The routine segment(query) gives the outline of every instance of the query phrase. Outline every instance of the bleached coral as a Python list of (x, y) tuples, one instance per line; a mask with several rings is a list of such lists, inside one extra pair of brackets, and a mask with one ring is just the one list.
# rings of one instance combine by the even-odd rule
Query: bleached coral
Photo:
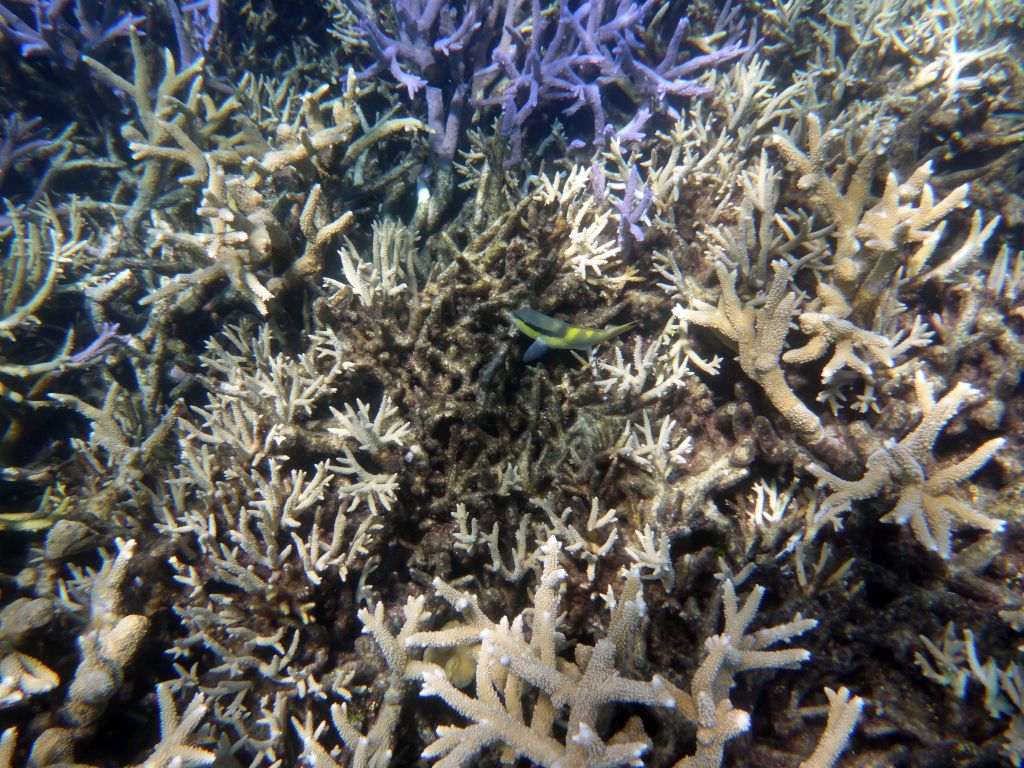
[[(151, 47), (165, 40), (158, 13), (185, 12), (184, 31), (210, 3), (156, 5), (146, 33), (83, 63), (90, 84), (109, 88), (57, 154), (15, 171), (51, 197), (11, 189), (0, 302), (0, 482), (4, 482), (0, 529), (21, 572), (6, 575), (0, 630), (0, 698), (25, 743), (15, 756), (13, 729), (0, 740), (0, 763), (73, 764), (79, 740), (99, 759), (146, 765), (387, 766), (419, 758), (440, 765), (528, 762), (544, 765), (661, 764), (700, 768), (810, 753), (810, 717), (829, 721), (805, 768), (834, 765), (865, 706), (837, 677), (871, 697), (878, 761), (916, 760), (941, 742), (978, 740), (954, 717), (922, 730), (887, 681), (893, 655), (871, 676), (859, 665), (881, 632), (895, 638), (918, 614), (885, 609), (922, 586), (918, 567), (894, 590), (862, 592), (868, 578), (890, 579), (909, 535), (878, 551), (863, 525), (826, 533), (856, 501), (878, 507), (951, 562), (927, 569), (928, 591), (949, 577), (959, 617), (995, 588), (1010, 559), (988, 535), (953, 557), (952, 526), (961, 521), (994, 531), (1018, 499), (1021, 258), (1015, 248), (1022, 70), (1005, 42), (1022, 13), (1011, 1), (780, 0), (675, 19), (677, 7), (653, 3), (469, 3), (396, 0), (382, 13), (361, 1), (322, 0), (331, 46), (267, 8), (244, 8), (202, 62)], [(554, 354), (527, 366), (507, 313), (524, 306), (597, 326), (620, 316), (636, 323), (630, 337), (586, 355)], [(583, 142), (576, 119), (546, 129), (529, 97), (530, 78), (551, 78), (545, 45), (579, 37), (581, 63), (558, 88), (606, 129)], [(755, 17), (764, 40), (730, 67), (660, 93), (641, 70), (648, 55), (700, 50), (696, 65), (740, 53), (739, 19)], [(811, 627), (797, 609), (830, 623), (816, 668), (730, 690), (740, 671), (801, 665), (808, 652), (777, 649)], [(150, 756), (134, 739), (111, 756), (95, 729), (129, 727), (106, 706), (161, 713), (162, 740)], [(394, 58), (426, 107), (375, 75), (385, 57), (370, 37), (370, 11), (381, 43), (403, 47), (405, 31), (440, 68)], [(1020, 692), (1020, 672), (950, 649), (996, 707)], [(130, 536), (139, 542), (118, 593), (103, 589), (96, 552)], [(154, 697), (131, 653), (143, 631), (142, 606), (155, 617), (146, 645), (174, 670)], [(764, 591), (735, 595), (756, 564), (773, 597), (769, 629), (753, 630)], [(76, 354), (68, 317), (90, 320), (98, 340)], [(916, 372), (951, 390), (939, 400), (919, 383), (916, 417), (908, 384)], [(61, 173), (63, 187), (47, 179), (78, 160), (96, 164), (97, 179)], [(809, 461), (824, 488), (812, 495), (792, 479)], [(978, 448), (953, 445), (964, 427), (990, 430)], [(833, 686), (798, 708), (811, 676)], [(82, 631), (80, 670), (61, 655)], [(16, 103), (37, 74), (7, 83)], [(669, 105), (672, 89), (713, 92)], [(869, 607), (879, 624), (845, 632)], [(485, 60), (492, 34), (505, 61)]]
[[(786, 642), (812, 628), (816, 622), (798, 617), (792, 622), (748, 635), (746, 630), (754, 617), (764, 590), (756, 589), (741, 607), (729, 580), (723, 588), (725, 616), (724, 632), (708, 641), (708, 656), (693, 677), (690, 693), (677, 688), (659, 675), (647, 682), (624, 678), (619, 671), (631, 668), (634, 636), (644, 619), (645, 607), (638, 569), (628, 571), (620, 595), (609, 592), (610, 618), (606, 637), (592, 646), (577, 645), (574, 664), (560, 658), (559, 604), (565, 572), (556, 565), (561, 545), (552, 536), (542, 548), (544, 562), (535, 594), (529, 640), (523, 616), (493, 623), (480, 610), (474, 598), (440, 581), (434, 583), (440, 595), (463, 615), (465, 624), (438, 631), (420, 632), (409, 637), (410, 645), (441, 647), (478, 642), (475, 698), (456, 689), (439, 669), (423, 669), (423, 695), (438, 695), (471, 723), (464, 727), (441, 727), (436, 741), (423, 752), (440, 766), (464, 766), (490, 745), (503, 744), (506, 757), (525, 757), (541, 765), (638, 765), (649, 744), (637, 720), (609, 739), (600, 737), (600, 712), (618, 701), (676, 710), (699, 727), (696, 755), (680, 759), (676, 766), (716, 766), (721, 763), (725, 742), (749, 728), (749, 715), (733, 708), (727, 697), (737, 671), (795, 666), (809, 657), (804, 650), (765, 650), (776, 643)], [(829, 727), (806, 766), (830, 766), (844, 747), (859, 716), (862, 702), (845, 691), (828, 692), (831, 704)], [(553, 736), (551, 725), (563, 710), (567, 725), (564, 742)], [(525, 693), (533, 708), (522, 706)]]
[(215, 760), (217, 755), (209, 750), (195, 746), (194, 742), (203, 738), (201, 725), (208, 709), (202, 694), (196, 694), (191, 700), (184, 711), (179, 714), (174, 703), (170, 684), (164, 683), (157, 686), (160, 722), (160, 740), (150, 755), (136, 768), (184, 768), (211, 765)]
[[(821, 281), (818, 286), (816, 299), (799, 313), (798, 320), (801, 332), (809, 337), (806, 345), (783, 352), (781, 360), (787, 363), (800, 364), (819, 359), (832, 353), (821, 372), (822, 384), (831, 385), (837, 373), (847, 370), (857, 374), (864, 382), (864, 392), (852, 407), (863, 412), (873, 404), (874, 385), (896, 365), (896, 361), (911, 351), (929, 345), (932, 335), (917, 316), (910, 327), (888, 335), (859, 327), (849, 319), (852, 309), (839, 290)], [(828, 399), (835, 402), (839, 397), (831, 386), (819, 396), (819, 400)]]
[[(764, 593), (762, 588), (756, 587), (741, 605), (738, 600), (732, 582), (726, 579), (722, 586), (724, 625), (722, 632), (708, 639), (706, 643), (707, 655), (694, 674), (687, 691), (675, 689), (674, 695), (680, 712), (697, 727), (697, 750), (695, 754), (676, 763), (676, 768), (702, 768), (721, 765), (726, 743), (751, 727), (750, 714), (734, 707), (728, 698), (737, 672), (758, 669), (774, 669), (798, 666), (809, 658), (809, 652), (800, 649), (766, 650), (777, 643), (785, 643), (815, 627), (818, 621), (797, 616), (790, 622), (748, 634), (748, 628), (755, 617)], [(859, 699), (852, 718), (844, 718), (850, 726), (827, 735), (830, 749), (822, 750), (834, 759), (845, 745), (860, 710)], [(849, 694), (842, 694), (839, 700), (845, 704)]]
[(756, 529), (761, 528), (770, 528), (780, 523), (787, 514), (794, 512), (797, 505), (792, 505), (796, 491), (796, 482), (781, 491), (774, 482), (757, 481), (752, 488), (754, 494), (750, 499), (754, 506), (748, 513), (748, 519), (751, 526)]
[[(466, 727), (441, 727), (436, 741), (423, 752), (439, 766), (463, 766), (491, 744), (504, 744), (510, 757), (519, 755), (543, 766), (596, 764), (611, 765), (635, 764), (648, 748), (645, 737), (626, 729), (619, 738), (603, 739), (598, 731), (599, 712), (614, 702), (632, 702), (663, 707), (674, 706), (664, 680), (657, 676), (648, 682), (627, 679), (616, 673), (616, 667), (630, 652), (625, 644), (629, 631), (613, 632), (592, 647), (577, 646), (576, 663), (559, 663), (560, 635), (558, 628), (559, 600), (565, 573), (557, 564), (560, 545), (551, 537), (543, 548), (544, 562), (534, 599), (531, 639), (526, 640), (523, 616), (494, 623), (487, 619), (469, 596), (438, 582), (438, 592), (466, 617), (465, 629), (418, 633), (409, 640), (415, 645), (430, 646), (480, 641), (476, 678), (476, 699), (455, 688), (438, 668), (423, 673), (423, 695), (437, 695), (472, 723)], [(623, 601), (615, 612), (610, 626), (637, 627), (645, 606), (639, 597)], [(566, 738), (560, 741), (552, 732), (554, 720), (563, 709), (567, 720)], [(533, 702), (532, 712), (525, 711), (521, 699), (526, 693)]]
[[(530, 541), (533, 531), (533, 521), (529, 515), (521, 516), (515, 535), (515, 543), (508, 557), (501, 555), (501, 527), (496, 520), (489, 532), (480, 530), (478, 519), (470, 517), (465, 505), (460, 503), (452, 513), (458, 529), (453, 533), (456, 548), (470, 555), (474, 554), (481, 545), (485, 545), (491, 561), (487, 567), (493, 572), (501, 575), (507, 582), (518, 583), (529, 571), (529, 567), (538, 554), (534, 551), (529, 551)], [(506, 565), (506, 561), (510, 561), (511, 565)]]
[[(104, 83), (133, 97), (138, 125), (130, 122), (125, 129), (142, 173), (136, 180), (137, 196), (124, 218), (124, 230), (130, 237), (153, 208), (150, 237), (172, 269), (159, 271), (170, 275), (142, 301), (157, 306), (157, 315), (164, 319), (191, 306), (201, 292), (226, 280), (264, 316), (277, 295), (301, 282), (320, 282), (326, 247), (352, 224), (352, 212), (334, 213), (319, 183), (328, 164), (338, 159), (351, 171), (367, 151), (393, 134), (424, 129), (421, 122), (406, 118), (386, 119), (369, 126), (356, 103), (363, 94), (350, 70), (339, 97), (325, 102), (330, 87), (326, 84), (300, 95), (292, 94), (290, 84), (269, 91), (250, 85), (217, 105), (205, 86), (201, 60), (179, 72), (170, 53), (164, 51), (163, 72), (155, 93), (149, 93), (155, 67), (141, 40), (132, 35), (134, 70), (131, 82), (95, 60), (86, 60)], [(169, 174), (184, 167), (192, 171), (180, 179), (185, 186), (203, 190), (194, 210), (204, 230), (188, 232), (159, 202), (172, 195), (165, 188)], [(273, 201), (283, 195), (295, 200), (299, 194), (281, 184), (285, 169), (309, 180), (298, 217), (297, 232), (275, 214)], [(243, 114), (241, 99), (260, 117), (268, 101), (268, 117), (255, 122)], [(287, 250), (287, 269), (271, 278), (271, 262), (279, 263)]]
[(693, 352), (681, 323), (670, 321), (662, 333), (644, 349), (644, 342), (639, 338), (633, 339), (633, 352), (631, 358), (623, 355), (623, 345), (615, 345), (612, 350), (612, 360), (592, 356), (591, 363), (597, 386), (607, 393), (615, 392), (619, 397), (631, 397), (645, 405), (652, 404), (683, 387), (687, 377), (692, 374), (687, 365), (691, 361), (705, 371), (712, 372), (717, 368), (717, 360), (704, 361)]
[[(951, 212), (966, 205), (969, 185), (963, 184), (950, 191), (943, 199), (937, 200), (930, 184), (932, 165), (928, 162), (920, 165), (903, 184), (890, 171), (881, 195), (875, 202), (870, 194), (877, 163), (885, 148), (886, 139), (868, 135), (854, 158), (854, 170), (848, 179), (845, 167), (829, 174), (826, 157), (829, 133), (824, 133), (818, 116), (810, 114), (806, 122), (808, 151), (804, 152), (784, 133), (776, 133), (773, 144), (800, 175), (797, 184), (802, 189), (813, 190), (828, 213), (834, 228), (836, 281), (848, 298), (856, 320), (862, 324), (871, 322), (878, 301), (899, 270), (910, 276), (917, 274), (931, 258), (943, 237), (946, 219)], [(994, 220), (982, 229), (981, 214), (976, 212), (971, 230), (961, 248), (928, 273), (928, 277), (943, 277), (961, 268), (979, 254), (998, 221)]]
[(612, 228), (612, 210), (600, 207), (590, 191), (590, 172), (584, 167), (576, 166), (567, 174), (557, 173), (553, 176), (543, 175), (537, 179), (537, 187), (533, 194), (546, 205), (557, 205), (560, 215), (564, 216), (569, 229), (567, 243), (560, 253), (560, 260), (578, 274), (580, 278), (610, 285), (622, 285), (621, 280), (611, 282), (603, 278), (609, 273), (614, 273), (620, 264), (621, 245), (607, 234)]
[[(103, 566), (94, 574), (88, 577), (88, 621), (79, 639), (81, 658), (68, 689), (64, 712), (69, 721), (80, 728), (93, 726), (123, 682), (126, 668), (136, 654), (150, 626), (149, 617), (124, 613), (122, 593), (129, 563), (134, 553), (135, 541), (116, 541), (118, 552), (114, 558), (105, 558)], [(80, 583), (71, 589), (72, 594), (82, 592), (84, 584)]]
[[(415, 248), (413, 233), (398, 221), (384, 220), (374, 223), (371, 258), (363, 260), (354, 245), (349, 239), (339, 253), (345, 278), (359, 302), (368, 307), (385, 308), (400, 296), (406, 305), (416, 298), (419, 274), (424, 272)], [(336, 280), (328, 279), (326, 283), (330, 286), (341, 285)]]
[(625, 548), (626, 553), (632, 560), (636, 568), (640, 569), (645, 580), (659, 580), (667, 593), (675, 587), (675, 571), (670, 550), (670, 538), (664, 531), (658, 532), (647, 523), (642, 531), (634, 531), (639, 546)]
[(17, 728), (7, 728), (0, 737), (0, 768), (11, 768), (11, 762), (13, 758), (16, 745), (17, 733)]
[[(347, 705), (332, 704), (331, 717), (336, 731), (352, 755), (350, 765), (354, 768), (387, 768), (391, 763), (395, 733), (405, 692), (428, 671), (437, 670), (434, 666), (410, 657), (409, 648), (415, 644), (413, 639), (430, 615), (424, 608), (424, 597), (409, 599), (404, 608), (404, 618), (400, 631), (393, 633), (385, 617), (383, 604), (378, 603), (372, 612), (364, 608), (360, 610), (359, 617), (363, 624), (363, 632), (373, 636), (385, 660), (389, 673), (381, 707), (366, 733), (362, 733), (350, 719)], [(292, 722), (304, 745), (302, 759), (315, 768), (338, 768), (340, 764), (319, 743), (326, 723), (320, 723), (315, 729), (308, 714), (303, 722), (294, 717)]]
[[(292, 701), (323, 696), (332, 685), (305, 650), (312, 639), (312, 591), (327, 581), (344, 582), (365, 560), (369, 543), (394, 499), (397, 474), (368, 471), (363, 465), (399, 451), (409, 429), (385, 396), (375, 415), (366, 403), (347, 404), (331, 399), (348, 370), (337, 336), (323, 328), (307, 352), (294, 357), (278, 351), (280, 342), (265, 326), (231, 328), (208, 346), (201, 379), (209, 389), (208, 404), (179, 419), (182, 465), (169, 483), (171, 490), (164, 500), (164, 529), (178, 540), (179, 553), (170, 560), (178, 583), (187, 589), (175, 606), (186, 635), (172, 647), (184, 687), (197, 687), (208, 695), (211, 719), (257, 753), (275, 760), (282, 747)], [(328, 457), (305, 469), (286, 469), (287, 450), (324, 452)], [(251, 620), (246, 605), (262, 606), (283, 623)], [(326, 410), (325, 402), (338, 402), (333, 420), (314, 418), (314, 412)], [(189, 673), (179, 661), (201, 657), (211, 662)], [(196, 567), (197, 557), (214, 580), (204, 579)]]
[(842, 513), (849, 510), (854, 502), (893, 492), (898, 494), (896, 505), (883, 516), (882, 520), (910, 525), (914, 535), (923, 546), (947, 559), (952, 554), (952, 534), (955, 521), (993, 532), (1001, 531), (1005, 523), (975, 510), (953, 493), (956, 487), (984, 466), (1006, 442), (1004, 438), (991, 438), (961, 460), (940, 466), (933, 452), (934, 443), (942, 430), (967, 401), (979, 393), (963, 381), (952, 388), (938, 401), (934, 400), (933, 386), (920, 371), (915, 379), (915, 390), (921, 415), (918, 425), (899, 442), (889, 441), (867, 459), (865, 476), (855, 481), (842, 479), (815, 464), (808, 465), (808, 470), (833, 491), (823, 501), (817, 515), (818, 523), (840, 525)]
[(687, 456), (692, 450), (692, 436), (677, 438), (673, 437), (677, 424), (670, 416), (665, 416), (658, 426), (656, 435), (652, 425), (649, 411), (643, 410), (643, 424), (628, 422), (612, 450), (619, 457), (638, 466), (643, 470), (667, 481), (683, 466), (687, 463)]
[[(774, 259), (784, 259), (794, 267), (818, 259), (822, 250), (823, 230), (811, 231), (811, 223), (805, 216), (792, 223), (792, 212), (779, 211), (780, 175), (768, 162), (767, 153), (762, 150), (756, 167), (743, 172), (739, 177), (744, 194), (736, 212), (736, 223), (730, 226), (714, 226), (700, 236), (707, 238), (709, 255), (738, 272), (740, 281), (757, 289), (762, 288), (768, 283), (770, 262)], [(801, 256), (800, 249), (809, 250), (807, 254)]]
[[(542, 544), (552, 537), (557, 539), (568, 556), (586, 566), (587, 584), (592, 584), (595, 578), (596, 570), (601, 558), (608, 555), (614, 548), (619, 536), (618, 530), (615, 526), (617, 519), (616, 509), (610, 509), (602, 513), (598, 498), (591, 498), (590, 510), (585, 524), (578, 523), (574, 524), (571, 520), (574, 511), (572, 507), (567, 507), (558, 515), (552, 498), (542, 499), (532, 499), (531, 503), (545, 512), (548, 521), (541, 524), (542, 532), (537, 541)], [(543, 553), (543, 545), (539, 550)], [(600, 536), (605, 536), (601, 542)]]
[(790, 268), (782, 261), (773, 262), (773, 275), (762, 302), (742, 302), (736, 290), (736, 275), (719, 262), (715, 267), (721, 289), (717, 307), (701, 300), (692, 300), (692, 309), (677, 305), (672, 312), (680, 320), (716, 330), (737, 347), (737, 359), (743, 372), (761, 387), (770, 401), (805, 442), (812, 444), (824, 438), (824, 430), (818, 417), (801, 402), (786, 381), (780, 362), (783, 347), (790, 323), (799, 303), (799, 295), (790, 289)]
[(928, 652), (928, 656), (916, 650), (913, 658), (925, 677), (950, 689), (955, 698), (963, 700), (967, 693), (967, 685), (972, 682), (981, 686), (984, 691), (984, 706), (991, 719), (1009, 718), (1009, 723), (1002, 735), (1001, 750), (1017, 768), (1024, 762), (1024, 674), (1024, 670), (1016, 661), (1010, 661), (1003, 669), (993, 656), (981, 663), (973, 630), (963, 629), (962, 640), (957, 636), (955, 623), (949, 622), (946, 626), (940, 645), (923, 635), (918, 636)]

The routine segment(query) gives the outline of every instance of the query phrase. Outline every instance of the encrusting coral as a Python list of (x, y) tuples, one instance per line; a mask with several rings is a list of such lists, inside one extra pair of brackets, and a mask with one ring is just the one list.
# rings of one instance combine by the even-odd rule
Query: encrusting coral
[[(0, 178), (6, 211), (0, 218), (0, 765), (266, 768), (527, 763), (546, 766), (925, 765), (938, 753), (969, 763), (1021, 765), (1019, 597), (1024, 270), (1020, 181), (1024, 79), (1015, 49), (1020, 3), (909, 0), (746, 4), (615, 2), (308, 1), (241, 5), (112, 3), (101, 17), (88, 4), (0, 3)], [(527, 316), (566, 336), (539, 358), (515, 328)], [(597, 345), (581, 343), (582, 328), (623, 331)]]

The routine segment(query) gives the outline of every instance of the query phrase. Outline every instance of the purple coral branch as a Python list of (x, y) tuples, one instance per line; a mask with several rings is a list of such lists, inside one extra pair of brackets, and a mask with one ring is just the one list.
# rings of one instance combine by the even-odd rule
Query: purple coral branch
[(646, 107), (641, 107), (631, 120), (617, 132), (616, 137), (622, 144), (642, 141), (645, 137), (643, 130), (651, 116), (651, 111)]
[(480, 28), (482, 21), (474, 15), (467, 14), (463, 19), (460, 26), (444, 37), (434, 43), (434, 49), (447, 57), (454, 51), (461, 51), (466, 47), (473, 32)]
[[(480, 0), (457, 3), (441, 0), (390, 0), (396, 24), (386, 29), (366, 0), (348, 0), (377, 59), (358, 75), (365, 78), (387, 70), (407, 90), (410, 100), (425, 89), (434, 155), (447, 162), (453, 157), (467, 90), (472, 105), (502, 109), (501, 132), (509, 140), (512, 163), (519, 159), (526, 124), (539, 108), (555, 104), (567, 116), (586, 108), (593, 118), (594, 139), (599, 145), (617, 131), (609, 125), (604, 92), (611, 86), (625, 86), (637, 97), (637, 111), (617, 133), (621, 141), (636, 142), (644, 139), (644, 129), (653, 114), (674, 112), (667, 98), (705, 95), (709, 89), (690, 79), (702, 70), (736, 60), (752, 51), (752, 43), (739, 42), (742, 32), (738, 6), (726, 4), (715, 28), (726, 33), (727, 43), (717, 51), (688, 58), (681, 50), (690, 24), (685, 17), (678, 20), (660, 62), (647, 61), (643, 28), (657, 0), (592, 0), (573, 5), (569, 0), (557, 0), (557, 14), (546, 13), (540, 0), (505, 0), (481, 10)], [(441, 70), (452, 84), (444, 87), (428, 84), (427, 72)]]
[(633, 241), (643, 242), (646, 234), (640, 224), (641, 219), (645, 214), (653, 199), (653, 193), (649, 187), (643, 184), (639, 201), (637, 197), (637, 186), (639, 182), (639, 174), (635, 165), (631, 169), (621, 201), (612, 200), (612, 204), (620, 214), (618, 238), (618, 243), (625, 253), (629, 251)]
[[(532, 30), (528, 46), (513, 29), (503, 38), (504, 48), (495, 51), (495, 61), (509, 82), (501, 94), (478, 97), (477, 104), (501, 106), (505, 114), (501, 127), (513, 146), (513, 159), (518, 158), (525, 122), (540, 104), (561, 102), (563, 114), (571, 115), (586, 106), (593, 116), (595, 141), (602, 143), (609, 134), (603, 90), (613, 84), (628, 82), (633, 93), (648, 100), (621, 131), (623, 140), (638, 141), (644, 137), (643, 128), (653, 111), (663, 111), (664, 98), (704, 95), (708, 89), (687, 78), (692, 73), (739, 58), (750, 48), (731, 39), (721, 50), (687, 59), (679, 52), (689, 26), (685, 17), (679, 20), (662, 59), (654, 65), (641, 60), (645, 48), (639, 36), (654, 1), (584, 2), (574, 9), (562, 0), (555, 23), (542, 15), (538, 0), (532, 1), (529, 23)], [(727, 22), (732, 24), (736, 11), (728, 11)], [(542, 48), (537, 42), (546, 40)]]
[(181, 6), (178, 0), (168, 0), (167, 5), (174, 27), (178, 45), (180, 66), (184, 68), (193, 64), (196, 60), (209, 52), (220, 26), (221, 12), (219, 0), (198, 0)]
[(71, 0), (22, 0), (20, 13), (0, 3), (0, 17), (4, 22), (0, 27), (0, 33), (16, 42), (23, 57), (39, 55), (49, 56), (65, 66), (73, 66), (83, 55), (95, 52), (117, 38), (127, 36), (134, 27), (143, 21), (145, 17), (119, 12), (117, 1), (97, 2), (93, 0), (75, 0), (71, 14), (67, 12)]
[(0, 141), (0, 191), (8, 173), (12, 167), (32, 157), (43, 154), (52, 148), (54, 144), (52, 140), (44, 138), (36, 138), (34, 134), (41, 124), (41, 118), (36, 117), (24, 120), (16, 113), (12, 113), (0, 123), (3, 130), (3, 135)]
[[(461, 16), (453, 5), (443, 0), (390, 0), (396, 24), (394, 30), (386, 30), (379, 21), (376, 12), (363, 0), (348, 0), (357, 17), (359, 26), (377, 57), (377, 61), (356, 75), (364, 79), (387, 69), (413, 100), (421, 90), (425, 93), (431, 138), (430, 144), (436, 161), (444, 165), (450, 164), (456, 153), (465, 104), (466, 91), (471, 86), (466, 74), (472, 75), (472, 67), (467, 69), (465, 61), (471, 50), (478, 58), (489, 43), (498, 15), (491, 8), (485, 15), (479, 0), (471, 0), (461, 5)], [(453, 83), (448, 94), (441, 87), (430, 85), (425, 74), (440, 69)]]
[[(634, 242), (644, 242), (645, 232), (641, 225), (643, 219), (653, 200), (653, 191), (645, 184), (641, 185), (639, 173), (635, 165), (631, 167), (621, 198), (616, 198), (608, 193), (605, 173), (596, 160), (591, 166), (590, 180), (594, 197), (598, 200), (610, 204), (619, 213), (619, 224), (617, 236), (617, 242), (624, 255), (628, 254)], [(638, 197), (638, 185), (640, 188)]]
[(91, 362), (105, 355), (116, 343), (120, 343), (122, 339), (118, 334), (119, 324), (103, 322), (101, 326), (97, 338), (86, 347), (68, 358), (68, 364), (79, 365)]
[(430, 144), (436, 156), (446, 162), (452, 161), (457, 150), (460, 122), (466, 87), (460, 83), (452, 97), (446, 115), (444, 107), (442, 89), (427, 86), (425, 93), (428, 109), (428, 125), (431, 130)]

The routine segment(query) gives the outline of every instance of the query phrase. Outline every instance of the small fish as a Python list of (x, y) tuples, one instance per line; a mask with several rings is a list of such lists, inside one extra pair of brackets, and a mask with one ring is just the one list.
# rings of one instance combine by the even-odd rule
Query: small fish
[(603, 329), (590, 328), (571, 325), (528, 308), (520, 308), (511, 313), (514, 322), (519, 330), (534, 341), (524, 355), (524, 362), (531, 362), (540, 358), (549, 348), (585, 350), (597, 344), (613, 338), (625, 332), (634, 326), (635, 322)]

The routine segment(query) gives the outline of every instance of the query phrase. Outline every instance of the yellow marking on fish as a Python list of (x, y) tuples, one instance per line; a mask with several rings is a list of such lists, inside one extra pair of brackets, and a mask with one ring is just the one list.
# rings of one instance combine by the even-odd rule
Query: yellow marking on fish
[(537, 359), (549, 348), (585, 350), (594, 345), (618, 336), (633, 327), (636, 323), (631, 322), (624, 325), (600, 329), (571, 325), (528, 308), (522, 308), (512, 312), (513, 321), (520, 331), (535, 341), (527, 351), (523, 359), (527, 362)]

